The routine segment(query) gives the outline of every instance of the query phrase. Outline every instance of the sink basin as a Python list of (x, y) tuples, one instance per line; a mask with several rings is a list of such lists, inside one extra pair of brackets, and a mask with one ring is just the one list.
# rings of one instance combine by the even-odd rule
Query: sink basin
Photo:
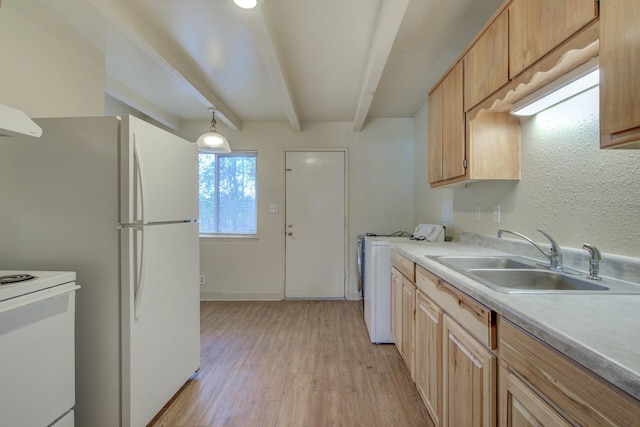
[(528, 269), (535, 268), (535, 262), (527, 262), (521, 259), (514, 257), (486, 256), (470, 257), (472, 256), (442, 256), (437, 258), (437, 260), (449, 266), (465, 270), (474, 269)]
[(591, 280), (581, 276), (547, 270), (517, 269), (471, 269), (466, 272), (471, 276), (492, 289), (500, 292), (513, 293), (598, 293), (602, 292), (620, 294), (640, 294), (640, 287), (630, 283), (609, 279), (598, 281)]

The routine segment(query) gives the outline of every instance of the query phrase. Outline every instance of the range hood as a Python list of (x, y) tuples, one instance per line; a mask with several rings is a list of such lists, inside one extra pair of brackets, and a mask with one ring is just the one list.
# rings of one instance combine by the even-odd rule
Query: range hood
[(42, 129), (22, 111), (15, 108), (0, 104), (0, 136), (9, 136), (26, 135), (36, 137), (40, 137), (42, 134)]

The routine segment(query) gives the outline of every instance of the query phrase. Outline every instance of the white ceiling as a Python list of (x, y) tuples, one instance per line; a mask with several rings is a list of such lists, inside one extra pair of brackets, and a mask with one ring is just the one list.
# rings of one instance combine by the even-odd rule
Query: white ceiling
[(261, 0), (253, 10), (240, 9), (230, 0), (28, 0), (41, 11), (46, 9), (106, 55), (106, 93), (170, 127), (178, 128), (182, 120), (209, 120), (208, 106), (215, 106), (220, 112), (216, 115), (232, 128), (241, 129), (243, 121), (288, 121), (293, 129), (300, 130), (303, 122), (353, 122), (355, 131), (366, 125), (366, 117), (412, 117), (427, 99), (427, 92), (502, 2), (502, 0)]

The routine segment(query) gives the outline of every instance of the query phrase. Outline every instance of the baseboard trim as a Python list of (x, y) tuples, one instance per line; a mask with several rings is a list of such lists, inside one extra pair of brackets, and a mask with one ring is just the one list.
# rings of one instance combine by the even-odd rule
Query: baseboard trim
[[(215, 292), (200, 292), (200, 301), (280, 301), (284, 299), (282, 294), (269, 293), (261, 294), (247, 293), (235, 294)], [(340, 300), (345, 298), (299, 298), (293, 297), (285, 299), (293, 300), (299, 299), (304, 300), (316, 299), (321, 300), (328, 300), (333, 299)], [(348, 293), (347, 300), (360, 300), (361, 298), (360, 293)]]
[(280, 301), (283, 299), (281, 294), (270, 293), (260, 294), (234, 294), (214, 292), (200, 292), (200, 300), (203, 301)]

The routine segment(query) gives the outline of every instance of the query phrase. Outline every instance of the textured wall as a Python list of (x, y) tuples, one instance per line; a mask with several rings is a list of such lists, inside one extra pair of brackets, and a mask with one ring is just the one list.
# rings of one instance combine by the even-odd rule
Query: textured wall
[[(640, 151), (628, 150), (599, 150), (598, 91), (594, 89), (529, 118), (523, 118), (521, 122), (521, 140), (522, 178), (516, 182), (484, 182), (472, 184), (463, 189), (448, 190), (426, 189), (426, 182), (415, 192), (425, 198), (442, 199), (442, 194), (452, 195), (454, 204), (454, 221), (451, 231), (456, 238), (461, 230), (493, 235), (499, 227), (521, 232), (541, 242), (547, 241), (534, 229), (544, 228), (552, 234), (561, 246), (581, 247), (583, 242), (591, 242), (605, 252), (640, 258)], [(493, 204), (501, 204), (501, 224), (494, 224), (492, 220)], [(424, 200), (416, 201), (416, 219), (424, 210)], [(421, 111), (416, 117), (416, 123), (426, 119), (426, 111)], [(439, 220), (437, 211), (431, 211), (428, 219)], [(479, 222), (475, 217), (476, 206), (480, 206), (481, 213)]]

